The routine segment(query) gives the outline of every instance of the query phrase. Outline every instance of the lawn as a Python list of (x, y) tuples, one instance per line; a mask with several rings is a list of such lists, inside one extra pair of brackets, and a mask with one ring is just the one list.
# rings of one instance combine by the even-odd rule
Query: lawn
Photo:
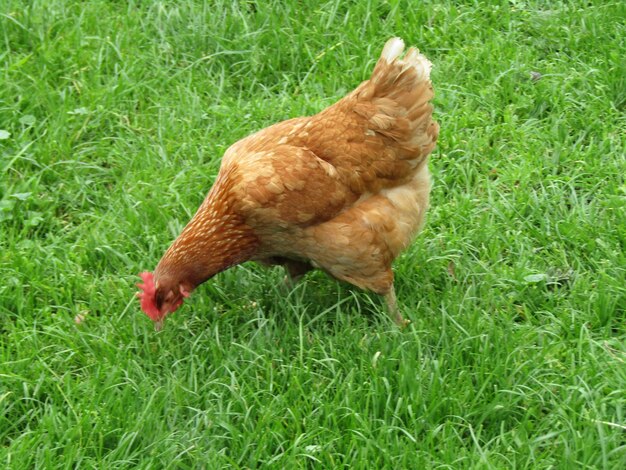
[[(56, 468), (496, 468), (626, 468), (626, 4), (620, 1), (381, 2), (194, 1), (160, 2), (5, 0), (0, 3), (0, 467), (9, 469)], [(139, 271), (150, 270), (198, 207), (215, 178), (223, 151), (235, 141), (274, 122), (323, 110), (368, 77), (386, 39), (394, 35), (420, 48), (433, 62), (436, 116), (442, 131), (431, 162), (434, 183), (427, 227), (395, 265), (397, 297), (412, 325), (399, 331), (387, 317), (381, 299), (312, 272), (290, 292), (280, 288), (283, 272), (249, 263), (229, 270), (203, 285), (157, 334), (134, 298)]]

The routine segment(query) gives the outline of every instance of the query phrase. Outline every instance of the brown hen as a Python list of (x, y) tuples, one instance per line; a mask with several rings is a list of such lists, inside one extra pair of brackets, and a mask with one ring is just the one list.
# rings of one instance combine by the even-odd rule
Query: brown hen
[(430, 80), (431, 63), (413, 47), (400, 59), (404, 46), (402, 39), (394, 38), (387, 42), (370, 78), (338, 102), (316, 115), (288, 120), (262, 130), (234, 144), (225, 153), (216, 182), (193, 218), (163, 256), (152, 275), (143, 273), (142, 309), (160, 326), (165, 315), (175, 310), (198, 285), (231, 266), (251, 260), (284, 265), (294, 281), (312, 268), (319, 268), (336, 278), (384, 296), (391, 315), (398, 324), (405, 324), (396, 304), (393, 280), (392, 261), (410, 244), (422, 225), (429, 201), (430, 181), (428, 158), (436, 143), (439, 127), (432, 117), (433, 89)]

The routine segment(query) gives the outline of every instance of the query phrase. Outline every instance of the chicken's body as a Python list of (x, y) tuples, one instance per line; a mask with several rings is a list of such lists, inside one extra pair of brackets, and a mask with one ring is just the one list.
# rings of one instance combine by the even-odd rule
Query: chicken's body
[[(234, 144), (225, 153), (216, 183), (194, 217), (163, 257), (155, 271), (157, 306), (161, 309), (180, 300), (178, 293), (187, 293), (219, 271), (248, 260), (285, 265), (291, 275), (297, 277), (313, 267), (322, 269), (336, 278), (385, 296), (396, 321), (403, 322), (394, 303), (392, 262), (413, 239), (421, 227), (429, 201), (430, 179), (427, 162), (438, 136), (438, 124), (432, 120), (430, 63), (412, 47), (401, 61), (403, 42), (392, 38), (386, 45), (371, 78), (343, 99), (315, 116), (288, 120), (262, 130)], [(168, 302), (167, 291), (175, 293)]]

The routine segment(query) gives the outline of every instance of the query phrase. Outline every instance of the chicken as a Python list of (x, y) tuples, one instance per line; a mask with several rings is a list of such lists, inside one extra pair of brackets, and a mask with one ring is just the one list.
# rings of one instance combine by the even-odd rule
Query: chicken
[(427, 158), (436, 145), (439, 127), (433, 119), (430, 101), (434, 95), (430, 79), (431, 63), (413, 47), (401, 58), (405, 43), (400, 38), (392, 38), (386, 44), (370, 78), (341, 100), (314, 116), (290, 119), (262, 130), (237, 142), (225, 152), (216, 181), (195, 215), (165, 253), (153, 273), (141, 273), (144, 284), (139, 284), (142, 308), (159, 329), (166, 315), (176, 310), (196, 287), (227, 268), (251, 260), (271, 265), (284, 265), (292, 282), (313, 268), (320, 268), (335, 278), (384, 296), (391, 316), (400, 325), (406, 324), (396, 304), (392, 262), (411, 242), (421, 228), (429, 202), (430, 182)]

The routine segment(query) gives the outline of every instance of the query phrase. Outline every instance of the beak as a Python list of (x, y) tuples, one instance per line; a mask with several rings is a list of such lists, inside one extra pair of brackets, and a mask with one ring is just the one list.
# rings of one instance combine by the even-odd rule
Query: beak
[(162, 319), (155, 321), (154, 324), (155, 331), (161, 331), (163, 327), (164, 321), (165, 320)]

